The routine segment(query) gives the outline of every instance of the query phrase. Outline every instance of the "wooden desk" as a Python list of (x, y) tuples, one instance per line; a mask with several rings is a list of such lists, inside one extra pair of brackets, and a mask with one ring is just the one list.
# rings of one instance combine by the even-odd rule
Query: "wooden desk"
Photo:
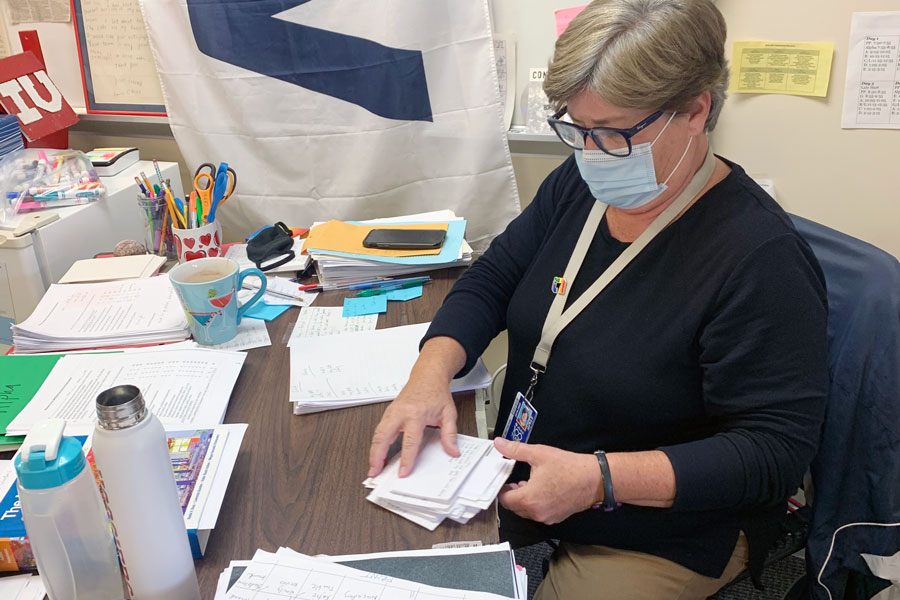
[[(431, 532), (365, 500), (368, 491), (361, 485), (368, 468), (368, 448), (375, 428), (387, 403), (295, 416), (289, 401), (289, 350), (285, 345), (299, 312), (294, 307), (267, 326), (273, 346), (250, 350), (232, 397), (224, 422), (249, 424), (216, 526), (212, 533), (204, 560), (195, 561), (203, 598), (213, 598), (218, 577), (231, 560), (250, 559), (257, 548), (273, 551), (283, 545), (307, 554), (344, 554), (422, 548), (450, 540), (478, 540), (493, 544), (498, 538), (495, 510), (482, 511), (464, 527), (448, 520)], [(387, 313), (378, 317), (378, 328), (428, 322), (462, 270), (455, 269), (432, 273), (433, 282), (425, 286), (423, 297), (406, 302), (391, 302)], [(474, 393), (456, 394), (460, 433), (475, 435)], [(329, 292), (317, 297), (316, 306), (340, 306), (347, 293)]]

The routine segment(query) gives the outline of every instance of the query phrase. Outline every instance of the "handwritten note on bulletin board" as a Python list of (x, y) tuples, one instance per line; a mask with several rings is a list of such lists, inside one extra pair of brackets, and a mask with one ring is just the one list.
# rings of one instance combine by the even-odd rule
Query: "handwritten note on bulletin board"
[(120, 114), (166, 114), (158, 76), (151, 52), (138, 0), (72, 0), (78, 45), (88, 112)]

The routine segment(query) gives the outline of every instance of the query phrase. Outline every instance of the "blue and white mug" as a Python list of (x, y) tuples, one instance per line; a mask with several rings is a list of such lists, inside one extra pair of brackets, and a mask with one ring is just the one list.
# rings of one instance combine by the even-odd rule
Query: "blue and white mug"
[[(197, 259), (180, 264), (169, 272), (169, 277), (186, 313), (194, 340), (201, 344), (212, 345), (224, 343), (234, 338), (237, 334), (238, 327), (245, 312), (262, 297), (266, 290), (266, 277), (258, 268), (240, 270), (237, 263), (229, 259), (217, 257)], [(248, 276), (257, 276), (260, 280), (260, 290), (249, 300), (239, 307), (237, 297), (243, 281)]]

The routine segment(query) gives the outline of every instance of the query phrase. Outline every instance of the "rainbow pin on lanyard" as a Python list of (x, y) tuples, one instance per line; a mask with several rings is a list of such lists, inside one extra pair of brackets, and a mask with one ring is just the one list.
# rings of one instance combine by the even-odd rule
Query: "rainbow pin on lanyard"
[(565, 293), (566, 281), (564, 277), (554, 277), (551, 286), (551, 290), (553, 294), (557, 294), (561, 295)]

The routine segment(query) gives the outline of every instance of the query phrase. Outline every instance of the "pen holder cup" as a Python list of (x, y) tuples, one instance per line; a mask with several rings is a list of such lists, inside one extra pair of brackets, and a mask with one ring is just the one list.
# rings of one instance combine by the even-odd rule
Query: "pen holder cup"
[(144, 244), (148, 251), (159, 256), (166, 256), (169, 260), (177, 257), (171, 229), (170, 215), (168, 210), (166, 201), (164, 197), (149, 198), (142, 194), (138, 194), (137, 198), (142, 217), (144, 229)]
[(222, 235), (218, 220), (196, 228), (183, 229), (172, 226), (172, 230), (177, 256), (180, 263), (201, 258), (223, 257), (221, 246)]

